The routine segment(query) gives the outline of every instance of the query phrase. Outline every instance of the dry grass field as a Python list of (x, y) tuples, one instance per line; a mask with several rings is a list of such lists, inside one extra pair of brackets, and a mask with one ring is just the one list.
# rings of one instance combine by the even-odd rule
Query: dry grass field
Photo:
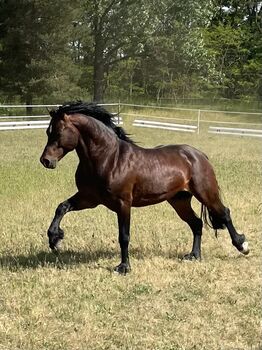
[[(46, 232), (57, 204), (75, 192), (74, 174), (77, 163), (76, 154), (71, 154), (61, 161), (57, 169), (52, 171), (43, 168), (38, 161), (46, 140), (45, 131), (0, 132), (0, 350), (123, 350), (258, 350), (262, 347), (260, 330), (261, 314), (261, 222), (262, 203), (261, 192), (261, 140), (249, 138), (214, 136), (206, 134), (192, 135), (167, 131), (134, 129), (130, 125), (126, 128), (142, 146), (172, 143), (188, 143), (206, 152), (216, 170), (224, 201), (230, 207), (235, 226), (245, 233), (250, 243), (251, 255), (243, 256), (232, 246), (227, 231), (220, 231), (217, 239), (211, 229), (205, 229), (203, 236), (203, 262), (184, 262), (179, 258), (191, 249), (192, 236), (190, 231), (168, 204), (132, 210), (131, 243), (130, 249), (132, 272), (125, 277), (116, 275), (111, 271), (119, 261), (119, 249), (117, 239), (117, 223), (115, 214), (102, 207), (77, 213), (69, 213), (62, 222), (65, 233), (62, 250), (58, 258), (49, 251)], [(195, 210), (200, 213), (200, 205), (194, 202)]]

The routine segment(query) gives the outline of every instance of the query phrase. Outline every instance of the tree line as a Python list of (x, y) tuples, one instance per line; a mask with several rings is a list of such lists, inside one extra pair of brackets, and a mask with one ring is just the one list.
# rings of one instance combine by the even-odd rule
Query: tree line
[(0, 0), (0, 101), (18, 101), (29, 104), (37, 102), (48, 103), (80, 98), (89, 99), (100, 102), (106, 99), (117, 100), (134, 100), (138, 98), (149, 98), (154, 99), (188, 97), (214, 97), (253, 99), (262, 99), (262, 2), (249, 0), (173, 0), (77, 0), (73, 2), (69, 0), (19, 0)]

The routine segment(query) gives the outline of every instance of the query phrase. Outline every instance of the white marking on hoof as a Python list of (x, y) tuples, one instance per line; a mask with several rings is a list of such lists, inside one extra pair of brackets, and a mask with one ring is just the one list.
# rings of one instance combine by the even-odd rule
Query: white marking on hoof
[(55, 246), (53, 250), (55, 252), (59, 253), (61, 251), (62, 245), (61, 240), (59, 240)]
[(242, 248), (241, 253), (245, 254), (246, 256), (249, 252), (248, 243), (246, 240), (242, 245)]

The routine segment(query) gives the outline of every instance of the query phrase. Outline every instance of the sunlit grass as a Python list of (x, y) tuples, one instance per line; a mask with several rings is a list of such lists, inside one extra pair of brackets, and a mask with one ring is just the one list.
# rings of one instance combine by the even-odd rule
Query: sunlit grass
[[(261, 251), (261, 140), (245, 138), (216, 136), (204, 134), (198, 136), (161, 130), (146, 130), (133, 127), (127, 122), (127, 130), (143, 146), (171, 143), (188, 143), (207, 153), (215, 169), (225, 203), (230, 207), (236, 227), (247, 235), (252, 253), (245, 258), (232, 247), (227, 231), (221, 231), (216, 239), (212, 230), (205, 230), (203, 237), (203, 261), (199, 263), (184, 263), (179, 257), (191, 249), (192, 239), (190, 230), (176, 215), (172, 208), (166, 204), (132, 210), (131, 243), (130, 249), (132, 270), (130, 275), (122, 277), (113, 274), (112, 269), (119, 261), (119, 249), (117, 239), (117, 223), (115, 214), (102, 207), (87, 211), (67, 214), (62, 223), (65, 233), (62, 251), (58, 257), (49, 252), (46, 232), (57, 205), (75, 192), (74, 175), (77, 164), (76, 154), (69, 154), (54, 171), (45, 170), (38, 161), (46, 140), (44, 131), (3, 132), (0, 136), (0, 238), (0, 349), (42, 349), (63, 350), (92, 349), (207, 350), (259, 349), (261, 309), (260, 273)], [(200, 212), (200, 205), (194, 201), (195, 211)]]

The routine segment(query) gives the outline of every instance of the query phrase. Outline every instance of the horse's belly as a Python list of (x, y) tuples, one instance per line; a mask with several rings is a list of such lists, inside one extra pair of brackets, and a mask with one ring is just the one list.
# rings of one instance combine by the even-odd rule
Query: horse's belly
[(169, 199), (173, 197), (178, 191), (188, 190), (187, 186), (188, 180), (182, 171), (167, 171), (162, 173), (162, 176), (155, 175), (152, 170), (151, 176), (143, 177), (140, 178), (135, 185), (133, 189), (133, 206), (144, 206), (152, 204), (156, 204)]
[(144, 196), (139, 198), (134, 198), (132, 204), (133, 207), (141, 207), (156, 204), (160, 203), (172, 197), (173, 196), (169, 196), (165, 193), (161, 194), (148, 196)]
[(173, 197), (179, 190), (183, 190), (183, 186), (179, 185), (170, 184), (170, 186), (162, 187), (164, 186), (152, 186), (151, 188), (147, 186), (146, 187), (136, 188), (134, 192), (133, 193), (133, 197), (132, 206), (138, 207), (156, 204), (169, 199)]

